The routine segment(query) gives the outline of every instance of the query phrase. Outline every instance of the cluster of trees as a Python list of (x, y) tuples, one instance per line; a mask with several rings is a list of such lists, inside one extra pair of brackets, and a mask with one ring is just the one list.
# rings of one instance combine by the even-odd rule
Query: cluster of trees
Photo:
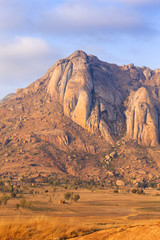
[(105, 185), (105, 183), (96, 182), (94, 179), (86, 180), (84, 180), (72, 178), (67, 177), (60, 180), (56, 174), (53, 175), (45, 178), (42, 178), (42, 182), (44, 183), (48, 183), (50, 185), (54, 187), (64, 187), (66, 189), (70, 188), (71, 189), (75, 189), (82, 188), (92, 190), (90, 189), (97, 188), (103, 188)]
[[(9, 194), (8, 196), (5, 192), (0, 198), (0, 206), (2, 204), (7, 205), (7, 202), (12, 198), (16, 198), (17, 196), (15, 192), (11, 192), (10, 196)], [(23, 195), (19, 195), (18, 198), (24, 197), (23, 196)]]
[(24, 208), (31, 208), (31, 203), (26, 201), (26, 200), (27, 199), (23, 198), (21, 199), (19, 204), (16, 204), (15, 208), (16, 206), (16, 209), (19, 209), (19, 207)]
[(0, 181), (0, 191), (4, 193), (13, 193), (18, 194), (18, 193), (22, 194), (23, 192), (20, 188), (19, 190), (19, 186), (16, 187), (11, 184), (7, 186), (6, 187), (3, 181)]
[(80, 199), (80, 195), (73, 192), (66, 192), (64, 195), (64, 199), (66, 200), (70, 200), (76, 202)]

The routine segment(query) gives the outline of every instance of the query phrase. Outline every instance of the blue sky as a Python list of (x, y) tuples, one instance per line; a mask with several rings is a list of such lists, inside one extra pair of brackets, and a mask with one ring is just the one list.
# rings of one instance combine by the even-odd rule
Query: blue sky
[(160, 68), (160, 0), (22, 0), (0, 0), (0, 81), (0, 98), (11, 92), (15, 92), (17, 88), (25, 87), (26, 86), (40, 77), (60, 58), (66, 57), (76, 50), (80, 49), (85, 51), (86, 53), (96, 55), (101, 60), (119, 65), (133, 63), (137, 66), (147, 66), (152, 69)]

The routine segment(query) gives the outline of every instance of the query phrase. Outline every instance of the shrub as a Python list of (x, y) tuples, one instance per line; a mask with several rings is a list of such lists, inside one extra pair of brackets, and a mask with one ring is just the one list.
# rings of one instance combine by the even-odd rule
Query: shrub
[(132, 191), (131, 192), (135, 194), (136, 193), (140, 195), (140, 194), (144, 194), (144, 193), (143, 189), (132, 189)]
[(29, 194), (33, 194), (33, 190), (32, 188), (29, 192)]
[(51, 195), (48, 202), (51, 203), (52, 203), (52, 202)]
[(119, 191), (120, 190), (116, 189), (115, 188), (114, 193), (119, 193)]
[(24, 195), (22, 193), (17, 197), (21, 198), (24, 198)]
[(149, 187), (156, 188), (157, 184), (154, 182), (150, 182), (149, 185)]
[(139, 194), (139, 195), (144, 193), (143, 189), (137, 189), (137, 194)]
[(138, 191), (136, 189), (132, 189), (131, 191), (132, 193), (136, 193)]
[(18, 211), (18, 208), (19, 210), (20, 204), (16, 204), (15, 207)]
[(4, 185), (3, 181), (0, 181), (0, 186), (4, 186)]
[(3, 202), (4, 206), (5, 204), (6, 206), (9, 199), (9, 196), (5, 194), (3, 194), (0, 200), (2, 204)]
[(27, 202), (26, 199), (25, 200), (24, 198), (20, 200), (20, 202), (19, 206), (23, 208), (31, 208), (31, 203)]
[(12, 192), (11, 194), (11, 198), (16, 198), (16, 196), (17, 196), (15, 192)]
[(13, 185), (10, 185), (8, 188), (8, 192), (11, 192), (11, 194), (14, 190)]
[(26, 199), (22, 198), (20, 201), (20, 207), (24, 208), (26, 204)]

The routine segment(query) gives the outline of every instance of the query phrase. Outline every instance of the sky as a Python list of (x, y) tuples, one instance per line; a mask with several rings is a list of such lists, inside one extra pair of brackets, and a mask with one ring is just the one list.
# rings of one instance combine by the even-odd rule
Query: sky
[(64, 58), (71, 54), (77, 50), (82, 50), (89, 54), (95, 55), (101, 60), (111, 63), (115, 63), (119, 65), (133, 63), (137, 66), (147, 66), (153, 69), (160, 68), (160, 0), (22, 0), (0, 0), (0, 99), (9, 93), (15, 92), (17, 88), (21, 88), (25, 87), (45, 74), (48, 68), (55, 64), (58, 59)]

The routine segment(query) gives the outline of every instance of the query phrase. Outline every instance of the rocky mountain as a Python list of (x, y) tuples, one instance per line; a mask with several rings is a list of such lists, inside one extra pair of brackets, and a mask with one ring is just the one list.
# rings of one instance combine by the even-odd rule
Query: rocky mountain
[[(159, 141), (159, 86), (160, 75), (158, 70), (152, 71), (145, 67), (141, 69), (136, 67), (132, 64), (128, 66), (119, 67), (115, 65), (111, 65), (102, 62), (93, 56), (87, 56), (83, 51), (78, 51), (69, 57), (57, 63), (48, 84), (47, 91), (53, 100), (59, 102), (63, 107), (64, 114), (78, 124), (92, 133), (94, 133), (98, 130), (107, 142), (113, 145), (115, 144), (117, 137), (119, 137), (126, 124), (127, 130), (127, 137), (138, 140), (138, 143), (151, 146), (158, 145)], [(128, 103), (126, 103), (126, 111), (124, 111), (124, 102), (128, 96)], [(126, 114), (127, 121), (125, 118)]]
[(135, 184), (139, 183), (146, 184), (152, 181), (159, 185), (160, 168), (160, 149), (159, 145), (160, 127), (160, 69), (152, 70), (146, 67), (137, 67), (132, 64), (120, 66), (103, 62), (93, 55), (88, 55), (82, 51), (77, 51), (65, 59), (59, 60), (55, 65), (50, 68), (44, 76), (24, 89), (18, 89), (15, 95), (14, 95), (0, 105), (0, 134), (1, 176), (9, 176), (26, 175), (29, 177), (37, 178), (57, 173), (57, 176), (64, 177), (68, 176), (85, 179), (93, 179), (110, 184), (115, 184), (117, 180), (123, 180), (123, 183)]

